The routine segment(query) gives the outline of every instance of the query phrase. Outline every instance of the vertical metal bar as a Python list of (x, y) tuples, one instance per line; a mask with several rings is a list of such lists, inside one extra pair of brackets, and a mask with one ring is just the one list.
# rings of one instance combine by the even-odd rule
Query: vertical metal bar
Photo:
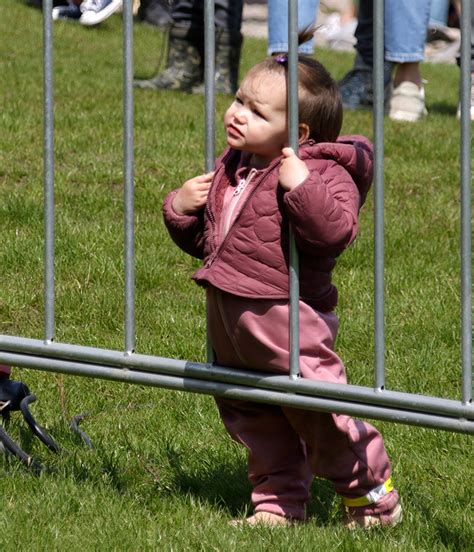
[[(214, 17), (215, 13), (214, 4), (214, 0), (205, 0), (204, 7), (204, 30), (205, 34), (204, 43), (204, 58), (205, 56), (204, 69), (205, 99), (205, 171), (210, 172), (214, 169), (215, 159), (215, 30)], [(214, 354), (209, 336), (209, 330), (207, 330), (207, 358), (208, 362), (214, 362)], [(209, 316), (207, 313), (207, 329), (209, 326)]]
[(383, 389), (385, 385), (385, 325), (384, 314), (385, 308), (384, 285), (384, 119), (384, 80), (383, 76), (384, 66), (384, 0), (374, 0), (374, 50), (373, 54), (374, 66), (373, 76), (374, 82), (374, 182), (374, 212), (375, 222), (374, 235), (375, 239), (374, 252), (374, 312), (375, 368), (374, 381), (375, 389)]
[(204, 51), (205, 58), (204, 71), (205, 97), (205, 168), (206, 172), (212, 171), (215, 163), (215, 52), (215, 43), (214, 4), (214, 0), (205, 0), (204, 9), (204, 26), (205, 30)]
[[(297, 0), (289, 0), (288, 11), (288, 103), (289, 129), (289, 145), (298, 155), (298, 9)], [(290, 260), (289, 275), (290, 297), (290, 320), (289, 335), (290, 357), (290, 379), (296, 379), (299, 374), (299, 359), (300, 355), (299, 338), (299, 267), (298, 254), (293, 233), (290, 231)]]
[(55, 325), (54, 253), (54, 128), (53, 83), (53, 44), (52, 21), (52, 0), (43, 0), (43, 26), (44, 78), (44, 211), (44, 286), (45, 320), (44, 340), (47, 344), (54, 339)]
[(133, 21), (132, 0), (126, 0), (123, 4), (123, 49), (124, 71), (123, 79), (124, 87), (124, 248), (125, 282), (125, 354), (132, 354), (135, 348), (135, 290), (134, 253), (134, 142), (133, 126), (134, 124), (133, 103)]
[(470, 116), (471, 104), (471, 15), (471, 0), (463, 0), (461, 6), (461, 78), (460, 89), (461, 111), (461, 251), (462, 337), (462, 401), (466, 404), (472, 401), (472, 269), (471, 234), (472, 230), (471, 215), (471, 120)]

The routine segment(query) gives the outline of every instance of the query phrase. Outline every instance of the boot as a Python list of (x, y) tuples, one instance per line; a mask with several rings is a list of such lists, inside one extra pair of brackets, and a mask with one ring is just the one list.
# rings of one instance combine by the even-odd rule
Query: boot
[(171, 2), (168, 0), (141, 0), (138, 12), (138, 18), (142, 21), (161, 28), (164, 29), (168, 28), (172, 24), (171, 7)]
[(203, 78), (202, 63), (202, 48), (199, 43), (202, 43), (202, 33), (187, 25), (173, 25), (170, 30), (169, 39), (168, 57), (165, 70), (160, 73), (151, 79), (143, 80), (139, 80), (135, 79), (133, 85), (139, 88), (152, 89), (178, 90), (190, 92), (193, 86), (201, 82)]
[[(243, 38), (241, 34), (232, 36), (226, 31), (222, 29), (216, 29), (215, 56), (215, 92), (219, 94), (235, 94), (238, 87), (238, 80), (240, 57)], [(192, 88), (192, 92), (196, 94), (204, 94), (205, 90), (203, 81)]]

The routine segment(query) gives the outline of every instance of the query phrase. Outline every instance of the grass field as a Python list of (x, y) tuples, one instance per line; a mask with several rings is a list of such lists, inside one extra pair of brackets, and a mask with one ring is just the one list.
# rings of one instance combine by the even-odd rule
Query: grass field
[[(10, 430), (34, 456), (54, 469), (36, 478), (10, 458), (0, 457), (0, 551), (34, 550), (295, 551), (319, 550), (374, 551), (471, 551), (474, 541), (472, 487), (472, 438), (462, 435), (377, 422), (384, 435), (405, 510), (404, 524), (390, 530), (350, 534), (340, 527), (339, 501), (325, 481), (316, 481), (307, 524), (289, 529), (232, 529), (227, 521), (249, 509), (245, 451), (230, 441), (221, 425), (211, 397), (48, 374), (30, 370), (14, 370), (14, 377), (25, 381), (39, 398), (32, 411), (68, 452), (54, 457), (25, 431), (18, 414), (11, 419)], [(459, 73), (455, 66), (424, 65), (429, 118), (418, 125), (385, 123), (387, 372), (388, 388), (459, 399), (460, 391), (459, 123), (456, 118)], [(99, 28), (86, 29), (73, 24), (55, 23), (56, 341), (119, 349), (123, 348), (122, 38), (120, 17), (114, 16)], [(183, 94), (136, 91), (135, 125), (137, 350), (142, 353), (194, 360), (205, 360), (205, 308), (203, 294), (188, 278), (199, 263), (177, 250), (168, 237), (161, 220), (161, 202), (167, 192), (203, 169), (203, 99)], [(42, 90), (42, 14), (15, 0), (0, 2), (0, 333), (43, 338)], [(341, 258), (335, 273), (341, 296), (338, 312), (343, 323), (336, 348), (346, 363), (351, 383), (371, 385), (373, 365), (372, 195), (368, 197), (357, 242)], [(154, 73), (164, 37), (153, 28), (135, 25), (135, 72), (142, 77)], [(92, 415), (82, 424), (96, 446), (88, 451), (67, 429), (70, 416), (86, 410)], [(359, 112), (346, 115), (343, 132), (372, 135), (371, 113)], [(351, 55), (322, 51), (317, 54), (338, 79), (351, 65)], [(265, 42), (247, 39), (243, 48), (242, 73), (265, 55)], [(221, 119), (229, 98), (217, 98), (217, 119)], [(218, 124), (217, 151), (223, 149), (223, 134)]]

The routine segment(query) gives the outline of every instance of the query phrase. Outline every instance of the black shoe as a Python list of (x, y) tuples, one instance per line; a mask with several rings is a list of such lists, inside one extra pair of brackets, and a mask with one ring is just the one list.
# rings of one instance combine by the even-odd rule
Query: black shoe
[(147, 89), (177, 90), (190, 92), (194, 86), (202, 82), (203, 78), (202, 57), (202, 51), (200, 42), (202, 42), (202, 33), (197, 34), (190, 26), (181, 26), (175, 25), (170, 28), (169, 39), (168, 59), (165, 70), (152, 78), (143, 80), (139, 79), (134, 80), (133, 85), (138, 88)]
[(76, 5), (71, 3), (72, 4), (59, 6), (52, 9), (52, 20), (65, 20), (74, 21), (78, 22), (82, 14), (80, 7)]
[[(243, 39), (240, 33), (236, 36), (232, 36), (225, 31), (220, 30), (216, 32), (215, 75), (215, 92), (218, 94), (225, 94), (234, 95), (238, 87), (238, 78), (241, 48)], [(204, 83), (201, 83), (193, 87), (192, 92), (196, 94), (205, 94)]]
[(169, 28), (173, 22), (171, 14), (171, 2), (168, 0), (141, 0), (138, 12), (138, 18), (142, 21), (161, 28)]
[[(346, 74), (338, 84), (344, 108), (353, 110), (360, 109), (368, 109), (372, 108), (374, 99), (373, 84), (373, 74), (372, 67), (360, 62), (360, 59), (356, 58), (353, 69)], [(392, 64), (391, 62), (384, 62), (384, 101), (387, 106), (390, 95)]]

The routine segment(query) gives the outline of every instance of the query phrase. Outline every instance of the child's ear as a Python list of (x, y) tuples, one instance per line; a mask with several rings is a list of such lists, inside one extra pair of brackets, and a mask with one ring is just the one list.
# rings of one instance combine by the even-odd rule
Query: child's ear
[(309, 126), (305, 123), (301, 123), (298, 128), (299, 138), (299, 145), (307, 140), (308, 140), (310, 134), (310, 130)]

